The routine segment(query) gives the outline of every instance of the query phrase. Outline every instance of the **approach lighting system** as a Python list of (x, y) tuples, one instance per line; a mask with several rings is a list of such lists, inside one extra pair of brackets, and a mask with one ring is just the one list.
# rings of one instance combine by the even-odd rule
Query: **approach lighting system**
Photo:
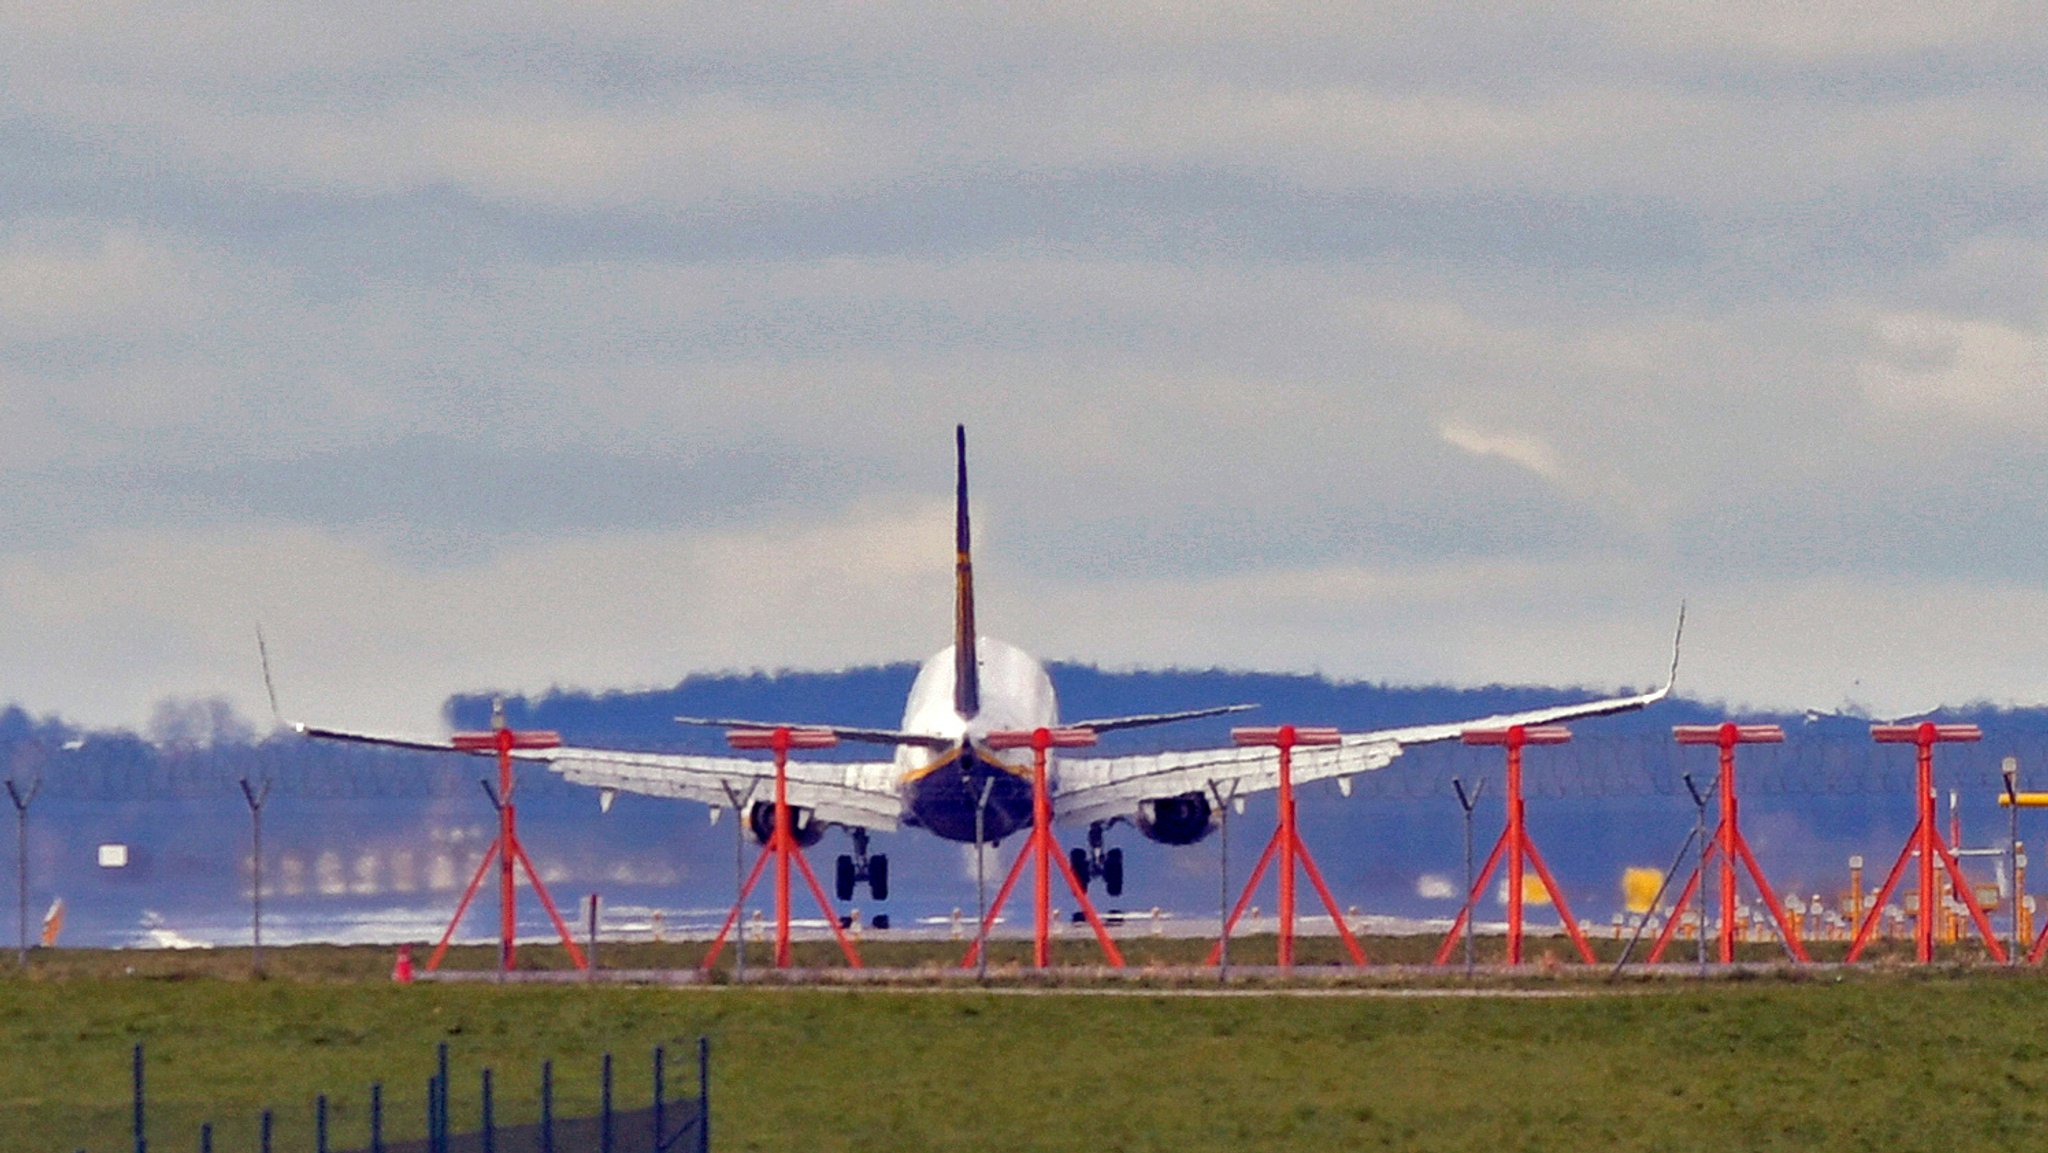
[(2002, 964), (2007, 956), (1938, 826), (1932, 763), (1933, 746), (1938, 743), (1979, 741), (1983, 734), (1976, 724), (1939, 724), (1925, 722), (1911, 725), (1876, 724), (1870, 730), (1877, 743), (1902, 743), (1916, 745), (1916, 797), (1917, 823), (1880, 890), (1847, 955), (1847, 961), (1855, 962), (1869, 941), (1909, 860), (1917, 856), (1918, 895), (1915, 934), (1916, 958), (1925, 964), (1933, 958), (1934, 929), (1939, 907), (1936, 889), (1937, 865), (1945, 870), (1953, 886), (1953, 894), (1967, 908), (1990, 954)]
[(462, 752), (497, 755), (498, 779), (495, 791), (486, 780), (482, 783), (499, 816), (499, 831), (468, 885), (455, 912), (427, 964), (429, 972), (438, 969), (455, 932), (495, 860), (499, 868), (500, 927), (499, 964), (501, 972), (512, 972), (516, 962), (516, 871), (522, 868), (577, 970), (588, 965), (518, 837), (513, 797), (516, 781), (512, 768), (513, 751), (554, 748), (562, 744), (559, 733), (543, 730), (515, 730), (506, 723), (502, 699), (494, 704), (490, 731), (455, 733), (449, 747)]
[(774, 822), (772, 832), (701, 966), (708, 971), (718, 958), (727, 937), (742, 914), (745, 902), (771, 858), (776, 866), (776, 926), (775, 965), (779, 970), (791, 966), (790, 865), (794, 859), (850, 967), (863, 967), (858, 952), (842, 928), (840, 916), (827, 899), (797, 841), (787, 794), (787, 761), (791, 749), (815, 750), (835, 747), (839, 737), (829, 730), (785, 727), (767, 728), (737, 728), (727, 731), (728, 744), (735, 749), (771, 751), (774, 757)]
[(1737, 861), (1745, 868), (1776, 923), (1788, 950), (1801, 964), (1810, 961), (1796, 927), (1766, 879), (1739, 827), (1734, 755), (1737, 744), (1784, 742), (1783, 728), (1775, 724), (1739, 724), (1727, 722), (1717, 725), (1674, 725), (1674, 740), (1681, 745), (1709, 745), (1719, 748), (1719, 824), (1676, 901), (1649, 957), (1653, 963), (1660, 960), (1679, 923), (1682, 912), (1704, 884), (1703, 870), (1708, 860), (1718, 859), (1719, 907), (1718, 957), (1722, 964), (1733, 963), (1737, 924)]
[(1047, 771), (1049, 749), (1089, 747), (1097, 742), (1096, 732), (1086, 728), (1039, 728), (1028, 730), (998, 730), (989, 733), (981, 743), (992, 751), (1032, 749), (1033, 819), (1031, 833), (978, 928), (976, 937), (960, 967), (974, 967), (986, 947), (988, 935), (1027, 862), (1032, 866), (1034, 878), (1034, 967), (1044, 969), (1050, 965), (1050, 873), (1056, 864), (1112, 967), (1123, 968), (1124, 959), (1066, 858), (1058, 851), (1054, 838)]
[(1297, 746), (1326, 747), (1341, 744), (1341, 733), (1334, 727), (1280, 725), (1239, 727), (1232, 730), (1233, 743), (1242, 747), (1266, 747), (1278, 750), (1277, 826), (1209, 955), (1209, 965), (1220, 965), (1229, 935), (1253, 897), (1269, 864), (1278, 856), (1277, 877), (1279, 921), (1278, 928), (1277, 965), (1284, 970), (1293, 966), (1296, 910), (1296, 865), (1306, 874), (1324, 904), (1353, 964), (1365, 965), (1365, 954), (1349, 927), (1298, 830), (1296, 798), (1292, 780), (1293, 751)]
[(1525, 866), (1534, 868), (1558, 913), (1563, 926), (1584, 963), (1594, 964), (1594, 956), (1562, 892), (1527, 831), (1522, 780), (1522, 749), (1526, 746), (1564, 744), (1571, 739), (1570, 730), (1563, 726), (1515, 726), (1502, 729), (1472, 729), (1461, 734), (1466, 745), (1506, 747), (1505, 802), (1506, 824), (1434, 960), (1435, 965), (1446, 964), (1462, 932), (1470, 932), (1472, 918), (1495, 869), (1505, 854), (1508, 868), (1508, 915), (1507, 964), (1519, 965), (1523, 959)]

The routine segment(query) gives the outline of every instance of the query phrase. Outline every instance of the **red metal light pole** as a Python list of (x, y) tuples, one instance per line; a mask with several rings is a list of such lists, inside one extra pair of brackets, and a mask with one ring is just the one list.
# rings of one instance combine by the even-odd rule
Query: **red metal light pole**
[(1236, 745), (1272, 747), (1278, 749), (1278, 823), (1208, 959), (1210, 965), (1220, 964), (1224, 942), (1247, 907), (1277, 851), (1280, 861), (1277, 874), (1279, 916), (1277, 964), (1284, 969), (1293, 966), (1296, 904), (1295, 869), (1297, 861), (1318, 892), (1354, 964), (1366, 965), (1365, 953), (1350, 930), (1307, 847), (1298, 834), (1292, 775), (1292, 749), (1297, 746), (1331, 746), (1340, 744), (1341, 736), (1336, 728), (1284, 726), (1239, 727), (1231, 731)]
[(1880, 743), (1911, 743), (1917, 745), (1916, 770), (1917, 823), (1878, 894), (1846, 957), (1850, 963), (1857, 960), (1877, 925), (1886, 902), (1903, 873), (1908, 859), (1918, 854), (1919, 906), (1916, 929), (1916, 958), (1922, 964), (1932, 960), (1936, 911), (1935, 885), (1937, 856), (1965, 903), (1993, 959), (2004, 963), (2006, 954), (1939, 829), (1932, 766), (1932, 745), (1943, 742), (1973, 742), (1981, 739), (1981, 729), (1975, 724), (1937, 724), (1926, 722), (1915, 725), (1872, 725), (1873, 739)]
[(1586, 964), (1594, 963), (1595, 958), (1560, 889), (1526, 829), (1522, 779), (1522, 747), (1531, 744), (1563, 744), (1572, 738), (1569, 729), (1562, 726), (1512, 727), (1506, 729), (1468, 730), (1461, 735), (1467, 745), (1499, 745), (1507, 747), (1505, 790), (1506, 826), (1434, 959), (1436, 965), (1445, 965), (1461, 933), (1471, 930), (1469, 924), (1493, 872), (1505, 852), (1508, 863), (1508, 920), (1507, 963), (1518, 966), (1522, 960), (1524, 863), (1534, 868), (1560, 915), (1561, 923)]
[(1083, 912), (1112, 967), (1122, 968), (1125, 961), (1065, 857), (1057, 851), (1052, 828), (1052, 812), (1046, 778), (1048, 749), (1094, 746), (1097, 734), (1087, 729), (1041, 727), (1033, 730), (1001, 730), (989, 733), (984, 742), (992, 751), (1030, 747), (1034, 755), (1032, 832), (988, 910), (960, 968), (973, 967), (986, 945), (987, 936), (1028, 860), (1033, 866), (1035, 887), (1034, 918), (1034, 966), (1043, 969), (1050, 965), (1050, 873), (1055, 862)]
[[(1810, 961), (1798, 933), (1766, 879), (1738, 825), (1733, 749), (1741, 743), (1782, 743), (1784, 730), (1776, 724), (1740, 725), (1730, 722), (1717, 725), (1674, 725), (1674, 739), (1681, 744), (1719, 746), (1719, 774), (1720, 822), (1702, 858), (1718, 856), (1720, 909), (1719, 960), (1725, 964), (1734, 960), (1738, 858), (1747, 870), (1796, 960), (1802, 963)], [(1678, 924), (1678, 915), (1702, 886), (1704, 858), (1687, 880), (1650, 955), (1651, 962), (1659, 961)]]
[[(774, 825), (769, 838), (701, 965), (708, 971), (718, 959), (727, 936), (743, 913), (743, 906), (770, 858), (776, 861), (776, 928), (775, 967), (788, 968), (791, 961), (790, 932), (790, 861), (794, 859), (851, 968), (863, 967), (857, 951), (842, 929), (839, 916), (827, 900), (795, 837), (787, 792), (787, 759), (791, 748), (816, 749), (836, 746), (837, 735), (827, 730), (795, 729), (786, 726), (773, 729), (729, 729), (727, 740), (734, 749), (771, 750), (775, 758)], [(736, 819), (746, 819), (744, 814), (735, 813)]]
[(496, 752), (499, 772), (497, 789), (491, 795), (499, 815), (499, 832), (469, 883), (455, 913), (425, 967), (431, 972), (438, 968), (454, 934), (495, 858), (500, 867), (500, 970), (510, 973), (516, 961), (516, 864), (524, 870), (577, 970), (587, 968), (587, 963), (518, 838), (516, 830), (516, 808), (512, 800), (515, 783), (511, 754), (514, 749), (552, 748), (561, 745), (560, 734), (550, 731), (515, 731), (506, 724), (501, 707), (494, 710), (492, 731), (453, 734), (450, 745), (457, 750), (476, 753)]

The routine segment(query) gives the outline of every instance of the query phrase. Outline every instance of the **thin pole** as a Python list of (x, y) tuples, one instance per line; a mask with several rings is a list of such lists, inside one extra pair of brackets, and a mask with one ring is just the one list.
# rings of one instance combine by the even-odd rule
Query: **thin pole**
[[(1474, 809), (1483, 790), (1484, 782), (1482, 778), (1468, 796), (1460, 779), (1453, 777), (1453, 785), (1463, 813), (1464, 842), (1465, 891), (1469, 893), (1474, 885), (1474, 845), (1473, 822)], [(1473, 927), (1468, 925), (1464, 937), (1465, 969), (1468, 980), (1475, 974), (1475, 947)]]
[(263, 972), (261, 931), (262, 919), (263, 854), (261, 813), (272, 785), (271, 779), (266, 778), (259, 788), (253, 788), (245, 776), (238, 782), (250, 811), (252, 832), (252, 972), (259, 975)]
[(982, 927), (983, 938), (977, 961), (977, 978), (985, 982), (987, 976), (987, 958), (986, 939), (987, 902), (985, 856), (985, 811), (988, 798), (995, 782), (992, 776), (984, 779), (979, 792), (975, 815), (976, 875), (978, 908), (977, 925)]
[(1229, 862), (1229, 838), (1228, 833), (1230, 809), (1237, 790), (1237, 782), (1232, 780), (1230, 793), (1227, 797), (1213, 780), (1207, 783), (1211, 794), (1216, 798), (1219, 817), (1219, 937), (1217, 949), (1219, 984), (1227, 984), (1229, 977), (1229, 931), (1228, 918), (1230, 885)]
[[(721, 785), (732, 805), (734, 814), (735, 856), (736, 910), (744, 903), (747, 889), (744, 847), (746, 824), (745, 806), (751, 797), (756, 785), (750, 782), (744, 795), (736, 791), (730, 783), (722, 781)], [(739, 911), (736, 924), (735, 983), (745, 984), (746, 932), (744, 913)]]
[(2022, 941), (2020, 920), (2023, 895), (2021, 890), (2019, 860), (2020, 853), (2017, 832), (2018, 799), (2017, 794), (2017, 776), (2018, 762), (2016, 757), (2008, 756), (2002, 759), (2001, 769), (2009, 814), (2009, 863), (2012, 879), (2012, 942), (2010, 964), (2018, 964)]
[[(1698, 853), (1695, 876), (1703, 886), (1708, 853), (1708, 841), (1705, 821), (1706, 799), (1703, 793), (1697, 789), (1690, 774), (1685, 774), (1682, 778), (1696, 805), (1696, 825), (1694, 834), (1697, 841)], [(1697, 894), (1697, 962), (1700, 976), (1704, 978), (1707, 972), (1708, 958), (1706, 939), (1705, 908), (1704, 893)]]
[(39, 776), (24, 792), (20, 791), (12, 778), (6, 779), (5, 788), (17, 812), (18, 945), (18, 965), (25, 969), (28, 962), (28, 895), (26, 837), (26, 821), (29, 807), (42, 785), (42, 780)]

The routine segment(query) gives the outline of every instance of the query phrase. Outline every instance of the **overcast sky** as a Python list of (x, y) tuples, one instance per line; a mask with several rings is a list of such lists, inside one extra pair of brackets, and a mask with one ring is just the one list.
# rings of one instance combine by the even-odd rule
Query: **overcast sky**
[(0, 697), (91, 723), (140, 724), (162, 697), (224, 694), (262, 715), (252, 629), (267, 627), (288, 712), (329, 721), (428, 727), (453, 689), (667, 685), (693, 671), (919, 659), (949, 639), (951, 426), (970, 430), (983, 627), (1049, 659), (1311, 671), (1388, 681), (1648, 683), (1660, 678), (1677, 603), (1691, 602), (1683, 688), (1736, 703), (1910, 710), (1947, 700), (2048, 701), (2048, 215), (2048, 24), (2032, 6), (1956, 3), (1401, 5), (1187, 4), (203, 4), (17, 0), (0, 23)]

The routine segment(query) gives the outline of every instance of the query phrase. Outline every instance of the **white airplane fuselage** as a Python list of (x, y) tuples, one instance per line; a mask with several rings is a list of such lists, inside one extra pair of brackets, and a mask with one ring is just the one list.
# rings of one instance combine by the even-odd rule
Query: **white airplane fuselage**
[[(979, 707), (972, 717), (962, 716), (955, 703), (955, 646), (949, 646), (924, 661), (909, 693), (901, 727), (906, 732), (936, 737), (952, 743), (945, 751), (910, 745), (899, 746), (895, 761), (908, 824), (919, 826), (943, 838), (970, 843), (976, 839), (976, 807), (982, 807), (982, 838), (993, 843), (1031, 822), (1032, 755), (1027, 749), (999, 754), (985, 747), (988, 733), (1057, 726), (1057, 698), (1045, 666), (1024, 651), (999, 640), (978, 635), (975, 645), (979, 675)], [(1056, 780), (1049, 753), (1048, 789)], [(984, 785), (989, 786), (985, 806), (980, 802)]]

